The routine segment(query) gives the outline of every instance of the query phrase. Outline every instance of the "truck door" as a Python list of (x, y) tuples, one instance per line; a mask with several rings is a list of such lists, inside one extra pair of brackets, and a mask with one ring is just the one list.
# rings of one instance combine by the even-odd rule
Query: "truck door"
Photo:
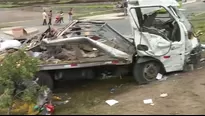
[(177, 15), (171, 8), (170, 6), (170, 13), (174, 19), (173, 23), (172, 21), (173, 29), (171, 33), (170, 40), (171, 42), (172, 40), (171, 49), (170, 47), (170, 52), (165, 56), (163, 56), (165, 60), (166, 59), (170, 59), (166, 62), (169, 62), (166, 66), (168, 70), (166, 71), (172, 71), (183, 70), (183, 68), (185, 60), (185, 33), (183, 33), (187, 30), (184, 30), (183, 25), (179, 20)]

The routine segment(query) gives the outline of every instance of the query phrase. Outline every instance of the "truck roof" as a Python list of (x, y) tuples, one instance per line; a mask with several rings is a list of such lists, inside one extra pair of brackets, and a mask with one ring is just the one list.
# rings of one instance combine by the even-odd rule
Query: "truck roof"
[(136, 4), (137, 1), (139, 4), (139, 6), (160, 6), (158, 5), (163, 6), (179, 6), (179, 3), (175, 0), (127, 0), (128, 2), (128, 4)]

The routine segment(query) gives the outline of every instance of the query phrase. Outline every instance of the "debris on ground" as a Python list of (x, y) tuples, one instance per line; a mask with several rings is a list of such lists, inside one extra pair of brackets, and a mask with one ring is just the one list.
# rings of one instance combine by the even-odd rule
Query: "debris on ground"
[(53, 99), (56, 100), (63, 100), (61, 98), (57, 96), (53, 96)]
[(180, 74), (174, 74), (174, 76), (178, 76)]
[(115, 92), (115, 88), (112, 88), (110, 91), (110, 93), (114, 93)]
[(169, 77), (165, 76), (161, 75), (163, 74), (158, 73), (156, 79), (160, 81), (168, 80), (166, 79)]
[(160, 98), (161, 96), (163, 98), (168, 96), (168, 94), (167, 93), (164, 93), (160, 94)]
[(201, 58), (200, 61), (200, 62), (204, 62), (205, 60), (205, 58)]
[(163, 78), (158, 81), (164, 81), (168, 79), (167, 75), (166, 77), (165, 75)]
[(204, 67), (200, 67), (196, 69), (198, 69), (198, 70), (203, 68)]
[(161, 80), (163, 77), (163, 75), (159, 73), (158, 73), (156, 78), (157, 80)]
[(67, 98), (67, 100), (63, 100), (63, 98), (56, 96), (51, 97), (53, 98), (53, 104), (56, 105), (60, 105), (67, 104), (71, 99), (71, 97)]
[(153, 105), (154, 104), (152, 100), (153, 99), (147, 99), (143, 100), (144, 104), (148, 104)]
[(10, 40), (0, 39), (0, 50), (1, 52), (7, 49), (16, 49), (20, 48), (21, 44), (22, 43), (17, 40)]
[(109, 105), (112, 106), (118, 103), (119, 103), (119, 102), (113, 99), (109, 100), (104, 101)]

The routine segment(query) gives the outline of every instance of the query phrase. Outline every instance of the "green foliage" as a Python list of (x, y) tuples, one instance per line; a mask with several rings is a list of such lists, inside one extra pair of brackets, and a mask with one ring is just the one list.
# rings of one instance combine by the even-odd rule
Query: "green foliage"
[[(18, 50), (18, 51), (11, 53), (5, 56), (3, 60), (0, 64), (0, 85), (4, 87), (3, 92), (3, 93), (0, 97), (0, 107), (2, 108), (9, 107), (13, 104), (13, 100), (18, 99), (24, 100), (26, 102), (35, 102), (36, 98), (36, 97), (38, 93), (37, 89), (41, 88), (36, 84), (26, 84), (29, 85), (25, 90), (21, 91), (16, 91), (14, 94), (14, 90), (15, 90), (17, 85), (21, 84), (23, 81), (27, 80), (31, 80), (34, 76), (34, 75), (38, 70), (38, 68), (39, 60), (29, 56), (27, 54), (24, 50)], [(35, 86), (30, 86), (33, 85)]]
[(22, 79), (30, 79), (34, 76), (32, 75), (38, 71), (38, 60), (30, 57), (22, 50), (20, 50), (14, 53), (10, 54), (9, 54), (5, 57), (0, 67), (0, 83), (4, 84), (10, 84), (11, 81), (14, 82), (22, 81)]
[(10, 89), (5, 89), (4, 93), (0, 96), (0, 107), (3, 108), (7, 108), (11, 106), (12, 104), (12, 95), (11, 97), (12, 93)]

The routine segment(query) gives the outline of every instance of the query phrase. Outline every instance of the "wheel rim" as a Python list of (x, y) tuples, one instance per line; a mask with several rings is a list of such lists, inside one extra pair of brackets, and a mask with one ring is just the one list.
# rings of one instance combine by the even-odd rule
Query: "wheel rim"
[(156, 64), (158, 63), (147, 63), (144, 68), (143, 74), (144, 78), (148, 81), (151, 81), (156, 80), (156, 77), (159, 72), (159, 68), (160, 69), (158, 65)]

